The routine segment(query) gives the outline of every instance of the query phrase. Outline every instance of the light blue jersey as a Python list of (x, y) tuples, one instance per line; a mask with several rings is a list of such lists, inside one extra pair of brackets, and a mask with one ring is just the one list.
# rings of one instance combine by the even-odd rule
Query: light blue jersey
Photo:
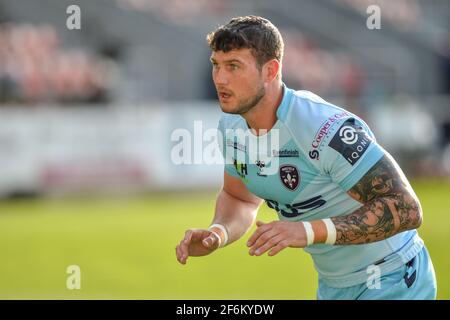
[[(265, 135), (258, 137), (252, 134), (243, 118), (238, 115), (224, 115), (219, 122), (219, 129), (224, 139), (220, 139), (226, 163), (224, 168), (228, 174), (240, 178), (252, 193), (265, 200), (268, 206), (276, 210), (280, 220), (293, 221), (309, 221), (351, 214), (363, 205), (351, 198), (347, 193), (383, 156), (386, 152), (376, 141), (374, 136), (367, 124), (355, 115), (324, 100), (318, 96), (308, 91), (295, 91), (284, 86), (283, 99), (277, 111), (277, 120), (273, 128)], [(382, 274), (387, 274), (404, 265), (419, 253), (424, 245), (416, 230), (403, 232), (384, 240), (368, 244), (354, 245), (335, 245), (317, 244), (304, 248), (312, 257), (322, 283), (335, 288), (349, 287), (366, 282), (368, 277), (367, 268), (375, 263), (379, 266)], [(270, 141), (278, 134), (279, 146), (272, 148), (267, 143), (257, 149), (251, 147), (264, 138)], [(245, 135), (235, 134), (236, 130), (245, 132)]]
[(322, 300), (418, 300), (432, 300), (436, 299), (437, 291), (436, 279), (433, 265), (430, 258), (427, 249), (424, 247), (413, 259), (393, 271), (384, 274), (377, 279), (377, 283), (372, 282), (370, 278), (368, 282), (344, 288), (336, 288), (329, 286), (320, 278), (317, 293), (317, 299)]

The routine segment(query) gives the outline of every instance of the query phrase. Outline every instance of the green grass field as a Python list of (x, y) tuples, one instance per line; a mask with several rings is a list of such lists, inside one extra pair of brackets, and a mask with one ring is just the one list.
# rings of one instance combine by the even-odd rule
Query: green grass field
[[(317, 277), (309, 256), (300, 249), (287, 249), (274, 257), (249, 257), (245, 242), (250, 233), (231, 246), (220, 250), (208, 257), (190, 259), (185, 267), (177, 263), (175, 256), (175, 247), (188, 227), (206, 227), (210, 222), (214, 208), (215, 194), (163, 194), (126, 198), (35, 200), (0, 201), (0, 299), (238, 299), (315, 299)], [(450, 242), (450, 182), (416, 181), (412, 184), (421, 200), (424, 211), (424, 223), (420, 230), (429, 250), (435, 266), (438, 282), (438, 299), (450, 299), (450, 263), (447, 246)], [(66, 268), (70, 265), (78, 265), (81, 269), (81, 290), (68, 290), (66, 286)], [(259, 218), (264, 221), (276, 219), (276, 214), (264, 205), (260, 211)]]

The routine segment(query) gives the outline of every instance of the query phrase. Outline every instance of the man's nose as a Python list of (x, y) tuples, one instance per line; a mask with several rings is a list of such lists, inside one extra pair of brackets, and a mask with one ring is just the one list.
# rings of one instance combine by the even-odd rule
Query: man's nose
[(228, 78), (226, 75), (224, 71), (219, 68), (213, 73), (213, 78), (214, 82), (218, 85), (224, 85), (228, 84)]

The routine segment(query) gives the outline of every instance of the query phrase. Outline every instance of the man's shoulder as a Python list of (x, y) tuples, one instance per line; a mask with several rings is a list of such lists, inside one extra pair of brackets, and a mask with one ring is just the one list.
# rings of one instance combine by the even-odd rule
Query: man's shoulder
[(306, 90), (299, 90), (297, 91), (292, 91), (292, 95), (291, 102), (286, 110), (279, 113), (279, 117), (283, 122), (287, 122), (294, 118), (296, 122), (301, 119), (303, 124), (307, 123), (314, 125), (323, 121), (337, 114), (346, 114), (351, 115), (351, 113), (342, 108), (327, 101), (318, 95)]
[(279, 118), (300, 143), (311, 144), (315, 139), (326, 140), (336, 129), (336, 127), (346, 119), (356, 117), (352, 113), (325, 100), (319, 96), (309, 91), (301, 90), (297, 91), (293, 91), (291, 101), (287, 110), (282, 111)]

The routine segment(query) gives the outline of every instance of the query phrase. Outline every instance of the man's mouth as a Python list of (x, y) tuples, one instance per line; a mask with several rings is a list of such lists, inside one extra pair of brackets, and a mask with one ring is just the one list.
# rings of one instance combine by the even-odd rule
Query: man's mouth
[(232, 94), (230, 94), (226, 92), (219, 92), (219, 98), (223, 99), (227, 99), (232, 96), (230, 95)]

